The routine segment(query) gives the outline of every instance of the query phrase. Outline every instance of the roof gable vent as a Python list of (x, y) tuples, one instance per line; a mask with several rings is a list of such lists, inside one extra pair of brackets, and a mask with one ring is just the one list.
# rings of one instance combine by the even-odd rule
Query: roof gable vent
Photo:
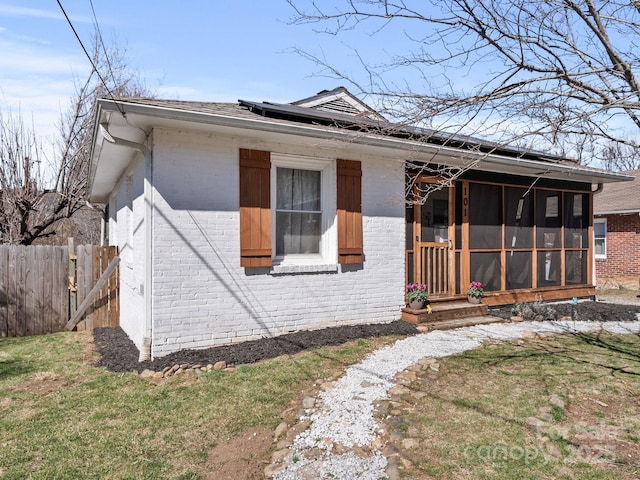
[(291, 105), (313, 109), (321, 111), (369, 118), (378, 120), (385, 121), (386, 119), (350, 93), (343, 87), (339, 87), (329, 91), (325, 90), (312, 97), (306, 98), (292, 103)]

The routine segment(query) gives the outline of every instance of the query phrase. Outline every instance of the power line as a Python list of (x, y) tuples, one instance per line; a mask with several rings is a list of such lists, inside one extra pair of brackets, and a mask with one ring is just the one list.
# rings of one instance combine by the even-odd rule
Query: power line
[(97, 38), (101, 45), (105, 58), (111, 78), (115, 85), (115, 77), (111, 63), (109, 59), (109, 55), (106, 49), (98, 22), (94, 7), (92, 0), (89, 0), (94, 20), (94, 23), (96, 30), (98, 38)]
[(64, 8), (60, 0), (56, 0), (61, 10), (74, 34), (86, 56), (91, 64), (99, 79), (107, 91), (109, 95), (116, 105), (122, 115), (126, 116), (123, 108), (119, 104), (116, 100), (111, 90), (106, 83), (100, 72), (98, 68), (95, 64), (84, 45), (71, 21)]

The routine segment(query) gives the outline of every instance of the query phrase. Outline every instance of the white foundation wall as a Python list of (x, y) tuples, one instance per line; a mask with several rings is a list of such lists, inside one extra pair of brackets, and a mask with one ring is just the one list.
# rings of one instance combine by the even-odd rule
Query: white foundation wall
[(120, 310), (120, 325), (140, 350), (144, 335), (144, 249), (145, 245), (144, 232), (144, 200), (143, 196), (144, 176), (144, 162), (139, 158), (119, 181), (110, 199), (109, 244), (118, 246), (120, 259), (119, 269), (120, 273), (120, 290), (119, 294)]
[(154, 130), (153, 197), (153, 318), (152, 357), (159, 357), (181, 349), (192, 349), (239, 342), (301, 330), (360, 323), (382, 323), (399, 319), (404, 296), (405, 229), (403, 196), (404, 188), (404, 172), (402, 162), (388, 159), (360, 158), (352, 153), (323, 150), (321, 158), (362, 160), (362, 201), (365, 262), (361, 266), (335, 266), (335, 272), (275, 274), (269, 268), (245, 269), (240, 266), (239, 213), (239, 148), (251, 148), (286, 154), (313, 155), (312, 150), (280, 144), (253, 145), (246, 141), (191, 132)]

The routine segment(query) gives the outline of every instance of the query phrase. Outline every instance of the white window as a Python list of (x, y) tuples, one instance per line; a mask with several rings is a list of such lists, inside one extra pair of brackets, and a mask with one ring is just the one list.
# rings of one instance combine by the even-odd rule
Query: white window
[(602, 259), (606, 258), (606, 244), (607, 226), (607, 222), (606, 218), (601, 218), (599, 219), (594, 219), (593, 223), (594, 239), (594, 248), (595, 258), (599, 258)]
[(335, 214), (335, 162), (328, 160), (321, 160), (285, 155), (272, 155), (271, 183), (272, 202), (272, 246), (275, 264), (291, 265), (308, 264), (336, 263), (337, 254), (335, 244), (334, 224)]

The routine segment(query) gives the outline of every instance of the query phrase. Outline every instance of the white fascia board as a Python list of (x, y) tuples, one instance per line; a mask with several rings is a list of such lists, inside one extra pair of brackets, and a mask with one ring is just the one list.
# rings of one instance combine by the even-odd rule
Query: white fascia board
[(640, 209), (633, 209), (629, 210), (617, 210), (601, 212), (594, 212), (594, 217), (596, 216), (613, 215), (629, 215), (640, 214)]

